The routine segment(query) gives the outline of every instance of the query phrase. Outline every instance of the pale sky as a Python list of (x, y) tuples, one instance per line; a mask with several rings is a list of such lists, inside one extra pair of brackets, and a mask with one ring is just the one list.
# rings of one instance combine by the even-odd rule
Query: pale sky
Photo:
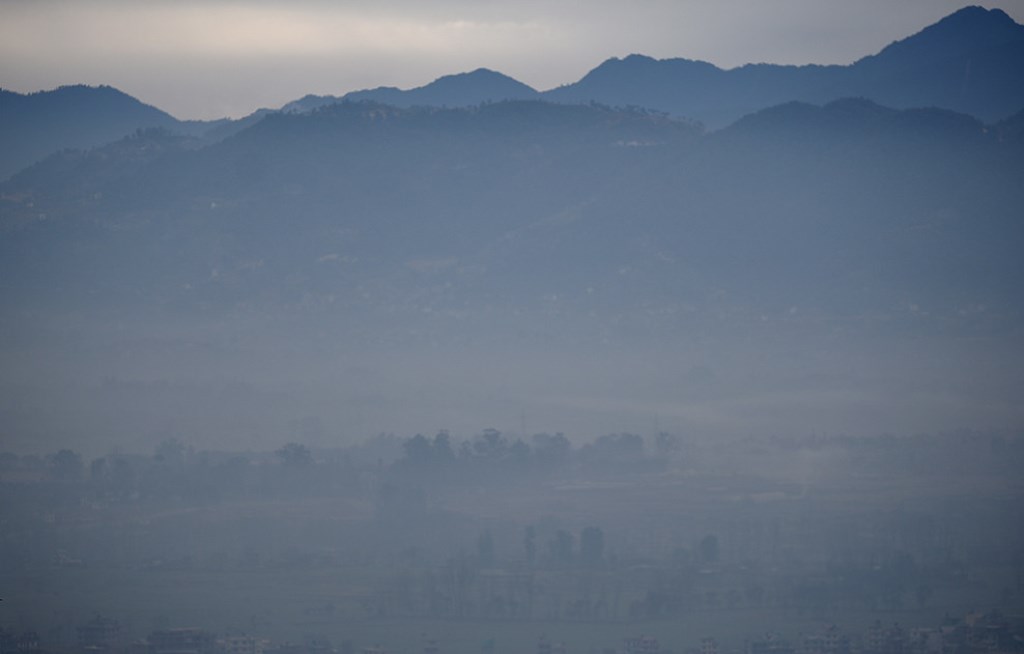
[[(541, 90), (575, 81), (608, 57), (640, 53), (659, 58), (680, 57), (705, 60), (726, 68), (750, 62), (787, 63), (849, 63), (915, 32), (969, 3), (965, 0), (516, 0), (0, 0), (0, 87), (25, 93), (75, 83), (111, 85), (182, 118), (239, 117), (261, 107), (274, 108), (308, 93), (340, 95), (352, 90), (385, 85), (407, 88), (422, 85), (442, 75), (485, 67), (498, 70)], [(1003, 9), (1018, 22), (1024, 22), (1024, 0), (974, 3)]]

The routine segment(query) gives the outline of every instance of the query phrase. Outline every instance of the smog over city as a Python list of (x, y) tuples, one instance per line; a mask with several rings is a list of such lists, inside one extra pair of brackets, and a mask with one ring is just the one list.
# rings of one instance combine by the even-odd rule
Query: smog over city
[(0, 654), (1024, 654), (1024, 2), (778, 0), (498, 1), (157, 0), (0, 0)]

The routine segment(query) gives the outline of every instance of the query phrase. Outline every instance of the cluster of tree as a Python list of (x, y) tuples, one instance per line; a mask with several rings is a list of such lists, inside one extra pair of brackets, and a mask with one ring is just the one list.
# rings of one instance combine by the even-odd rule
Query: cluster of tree
[[(663, 432), (649, 439), (630, 433), (607, 434), (575, 446), (563, 433), (538, 433), (527, 439), (507, 436), (496, 429), (486, 429), (471, 438), (459, 440), (443, 430), (430, 437), (419, 434), (404, 439), (381, 435), (347, 448), (315, 450), (294, 440), (271, 452), (198, 452), (175, 437), (158, 443), (151, 456), (117, 453), (86, 461), (80, 453), (67, 448), (45, 455), (0, 453), (0, 480), (88, 485), (100, 498), (165, 497), (202, 501), (238, 496), (350, 494), (389, 487), (438, 487), (477, 482), (527, 483), (545, 479), (637, 474), (700, 467), (710, 454), (708, 443)], [(849, 470), (931, 475), (952, 472), (982, 474), (1011, 474), (1024, 464), (1024, 439), (989, 433), (961, 432), (907, 437), (886, 436), (870, 438), (811, 436), (742, 440), (732, 444), (748, 454), (756, 452), (758, 460), (792, 460), (794, 456), (828, 454)]]
[(70, 493), (79, 494), (83, 489), (95, 499), (118, 500), (171, 500), (202, 504), (237, 497), (260, 497), (286, 494), (299, 495), (344, 494), (353, 490), (360, 482), (360, 469), (344, 456), (325, 456), (316, 461), (309, 447), (291, 441), (273, 452), (253, 453), (197, 452), (174, 437), (159, 443), (151, 456), (131, 454), (112, 454), (95, 458), (86, 465), (81, 454), (70, 449), (64, 449), (42, 457), (31, 455), (19, 456), (9, 452), (0, 455), (0, 478), (10, 483), (55, 483), (67, 488)]
[(575, 448), (564, 434), (536, 433), (528, 442), (520, 437), (509, 438), (496, 429), (486, 429), (472, 438), (455, 445), (449, 432), (441, 431), (431, 438), (418, 434), (403, 442), (403, 455), (393, 469), (401, 473), (444, 473), (446, 479), (452, 479), (453, 472), (468, 475), (484, 474), (490, 478), (505, 473), (519, 477), (526, 475), (571, 475), (576, 469), (584, 472), (627, 473), (663, 470), (682, 449), (683, 440), (674, 434), (658, 433), (653, 442), (653, 449), (647, 446), (642, 436), (628, 433), (603, 435), (588, 443)]

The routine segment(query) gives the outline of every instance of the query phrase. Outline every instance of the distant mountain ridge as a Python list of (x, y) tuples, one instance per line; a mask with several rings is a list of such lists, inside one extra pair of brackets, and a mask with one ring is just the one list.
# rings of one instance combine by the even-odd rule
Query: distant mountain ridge
[(22, 167), (56, 150), (67, 148), (85, 148), (103, 144), (122, 137), (136, 129), (148, 127), (178, 128), (181, 124), (170, 115), (109, 86), (89, 87), (78, 85), (24, 95), (0, 89), (0, 141), (3, 145), (0, 157), (0, 179), (5, 178)]
[(695, 119), (715, 129), (763, 108), (794, 100), (821, 104), (844, 97), (864, 97), (881, 104), (898, 108), (933, 106), (966, 113), (988, 122), (999, 120), (1024, 107), (1024, 28), (1000, 10), (967, 7), (910, 37), (889, 45), (876, 55), (865, 57), (848, 66), (786, 66), (754, 63), (725, 71), (705, 62), (682, 59), (657, 60), (639, 55), (606, 61), (578, 82), (545, 92), (543, 98), (558, 102), (599, 102), (615, 106), (637, 105)]
[(0, 181), (51, 153), (64, 149), (85, 149), (109, 143), (141, 129), (161, 128), (185, 135), (200, 135), (208, 130), (232, 122), (227, 120), (209, 121), (180, 120), (111, 86), (69, 85), (25, 95), (0, 88), (0, 171)]
[(442, 77), (427, 85), (407, 90), (387, 87), (351, 92), (342, 96), (309, 96), (284, 106), (285, 111), (306, 111), (335, 102), (370, 100), (401, 107), (421, 105), (458, 107), (503, 100), (540, 99), (560, 103), (600, 103), (615, 107), (641, 107), (699, 121), (711, 128), (720, 128), (761, 109), (791, 101), (821, 104), (845, 97), (863, 97), (894, 108), (937, 107), (969, 114), (990, 123), (1002, 119), (1024, 107), (1024, 28), (1002, 11), (971, 6), (960, 10), (926, 28), (848, 66), (751, 64), (726, 70), (703, 61), (678, 58), (658, 60), (638, 54), (608, 59), (576, 82), (541, 92), (504, 75), (485, 69)]
[(402, 90), (395, 87), (386, 87), (350, 92), (341, 97), (308, 95), (301, 99), (284, 105), (281, 111), (290, 112), (310, 111), (319, 107), (344, 101), (371, 101), (403, 108), (415, 106), (447, 106), (454, 107), (475, 106), (484, 103), (511, 100), (531, 100), (540, 98), (541, 94), (531, 87), (501, 73), (484, 68), (480, 68), (470, 72), (443, 76), (426, 85), (408, 90)]
[[(7, 265), (43, 281), (69, 265), (50, 267), (35, 257), (37, 236), (53, 254), (67, 248), (67, 262), (89, 256), (94, 285), (78, 297), (101, 297), (129, 280), (185, 301), (203, 297), (255, 298), (272, 290), (282, 298), (322, 292), (363, 305), (355, 289), (384, 284), (400, 306), (420, 290), (407, 271), (457, 261), (463, 273), (442, 275), (450, 284), (443, 296), (466, 307), (491, 301), (483, 298), (541, 297), (543, 289), (560, 283), (559, 294), (602, 278), (619, 289), (618, 268), (634, 266), (630, 291), (620, 302), (656, 301), (661, 286), (704, 279), (760, 291), (760, 302), (809, 287), (808, 297), (827, 298), (818, 281), (787, 269), (797, 259), (847, 274), (877, 259), (877, 274), (939, 296), (947, 291), (925, 277), (910, 279), (890, 270), (908, 265), (899, 247), (911, 252), (923, 234), (937, 241), (939, 250), (961, 256), (980, 219), (1003, 246), (1019, 242), (1020, 225), (1006, 214), (1016, 199), (978, 219), (971, 204), (983, 169), (1005, 199), (1021, 197), (997, 167), (1020, 156), (1017, 120), (988, 126), (969, 116), (939, 109), (894, 110), (859, 98), (819, 106), (796, 102), (765, 109), (712, 134), (656, 114), (530, 101), (499, 102), (472, 109), (397, 108), (373, 103), (341, 103), (307, 114), (278, 112), (218, 143), (199, 145), (157, 130), (89, 152), (57, 154), (0, 186), (6, 200), (0, 204)], [(1016, 273), (990, 277), (986, 270), (997, 263), (1004, 271), (1019, 268), (1015, 254), (957, 264), (978, 293), (989, 293), (1020, 277)], [(672, 301), (709, 302), (712, 286), (671, 291)], [(937, 207), (956, 220), (921, 233), (913, 226), (930, 220)], [(332, 252), (348, 258), (342, 278), (319, 259)], [(922, 179), (941, 180), (935, 199), (921, 190)], [(754, 198), (759, 212), (734, 207), (737, 198)], [(108, 280), (101, 272), (120, 257), (126, 260)], [(70, 276), (39, 287), (69, 288)], [(935, 260), (915, 263), (931, 274)], [(173, 252), (164, 252), (164, 242), (180, 244)], [(222, 272), (208, 280), (201, 276), (213, 268)], [(257, 271), (245, 267), (252, 261), (265, 261)], [(914, 208), (900, 206), (906, 197), (913, 198)], [(876, 240), (887, 233), (892, 245)], [(874, 297), (876, 308), (889, 299)]]
[[(386, 87), (356, 91), (338, 97), (310, 95), (284, 105), (283, 112), (305, 112), (338, 102), (371, 101), (398, 107), (464, 107), (510, 100), (542, 100), (563, 104), (597, 103), (613, 107), (639, 107), (697, 121), (716, 130), (765, 108), (792, 102), (825, 104), (841, 98), (861, 97), (892, 108), (935, 107), (968, 114), (990, 124), (1024, 109), (1024, 28), (1001, 10), (967, 7), (914, 34), (848, 66), (750, 64), (726, 71), (704, 61), (677, 58), (659, 60), (638, 54), (605, 60), (577, 82), (542, 92), (499, 72), (482, 68), (465, 73), (444, 76), (426, 85), (408, 90)], [(262, 109), (238, 121), (181, 121), (111, 87), (72, 86), (26, 95), (0, 90), (0, 180), (51, 153), (64, 148), (89, 148), (109, 142), (141, 129), (156, 127), (213, 140), (223, 139), (274, 112)]]

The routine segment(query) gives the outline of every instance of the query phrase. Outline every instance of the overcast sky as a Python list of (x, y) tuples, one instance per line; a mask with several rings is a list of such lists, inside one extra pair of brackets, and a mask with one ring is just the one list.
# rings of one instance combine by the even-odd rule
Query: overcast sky
[[(575, 81), (606, 58), (638, 52), (659, 58), (682, 57), (705, 60), (726, 68), (750, 62), (793, 63), (849, 63), (923, 28), (966, 4), (964, 0), (499, 0), (0, 0), (0, 86), (25, 93), (72, 83), (110, 84), (184, 119), (244, 115), (260, 107), (276, 107), (308, 93), (333, 94), (382, 85), (415, 87), (445, 74), (485, 67), (499, 70), (541, 90)], [(1024, 22), (1024, 0), (977, 3), (1003, 9), (1019, 22)]]

